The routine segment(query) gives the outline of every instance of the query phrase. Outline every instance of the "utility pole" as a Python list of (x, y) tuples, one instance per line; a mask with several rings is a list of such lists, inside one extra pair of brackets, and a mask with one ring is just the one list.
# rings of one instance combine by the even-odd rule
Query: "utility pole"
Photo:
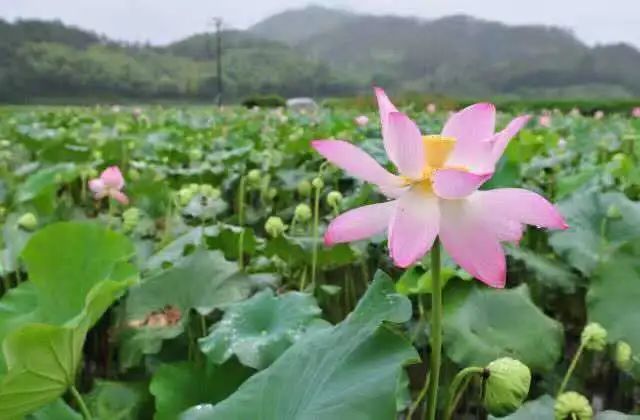
[(219, 107), (222, 106), (223, 85), (222, 74), (222, 31), (223, 19), (219, 17), (212, 18), (212, 22), (215, 26), (216, 30), (216, 55), (217, 59), (216, 63), (217, 95), (217, 102)]

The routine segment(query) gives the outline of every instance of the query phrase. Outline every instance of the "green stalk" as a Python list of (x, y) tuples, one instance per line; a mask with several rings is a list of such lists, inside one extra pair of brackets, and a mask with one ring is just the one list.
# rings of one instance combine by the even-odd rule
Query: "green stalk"
[(93, 418), (92, 417), (81, 395), (78, 391), (75, 386), (72, 385), (70, 388), (70, 391), (79, 407), (85, 420), (90, 420)]
[(320, 188), (315, 188), (314, 206), (313, 215), (314, 218), (313, 223), (313, 240), (312, 267), (311, 280), (312, 290), (315, 290), (316, 284), (316, 273), (318, 253), (318, 238), (319, 212)]
[(563, 379), (557, 394), (559, 397), (563, 393), (573, 372), (575, 369), (584, 349), (584, 343), (581, 343), (573, 358), (567, 371)]
[(440, 244), (437, 239), (431, 251), (431, 262), (432, 292), (431, 325), (430, 333), (431, 337), (431, 352), (430, 383), (427, 404), (428, 413), (427, 418), (430, 420), (435, 420), (437, 411), (438, 391), (441, 362), (442, 338), (442, 285), (440, 275), (440, 266), (441, 262), (440, 255)]
[[(243, 175), (240, 179), (238, 198), (238, 214), (239, 225), (242, 229), (244, 222), (244, 211), (245, 189), (245, 176)], [(241, 230), (238, 241), (238, 261), (239, 269), (243, 271), (243, 250), (244, 230)]]
[(473, 376), (474, 375), (483, 373), (485, 369), (478, 367), (469, 367), (462, 370), (456, 375), (451, 384), (449, 390), (449, 396), (447, 406), (445, 412), (445, 419), (451, 419), (454, 413), (458, 403), (461, 397)]

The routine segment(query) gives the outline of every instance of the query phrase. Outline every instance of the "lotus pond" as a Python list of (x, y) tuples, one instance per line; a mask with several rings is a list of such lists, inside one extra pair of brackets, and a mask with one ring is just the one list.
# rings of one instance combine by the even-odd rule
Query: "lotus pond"
[[(426, 417), (434, 268), (429, 254), (407, 269), (398, 268), (389, 255), (386, 235), (327, 247), (322, 238), (329, 223), (344, 211), (385, 200), (380, 192), (330, 164), (310, 146), (314, 139), (344, 139), (356, 144), (389, 168), (377, 115), (360, 118), (355, 111), (322, 109), (311, 112), (225, 108), (17, 108), (0, 109), (0, 344), (0, 419), (271, 419), (417, 419)], [(460, 267), (444, 252), (436, 270), (442, 289), (442, 356), (437, 401), (438, 419), (632, 419), (640, 407), (640, 118), (623, 115), (586, 116), (553, 112), (530, 121), (509, 144), (492, 178), (481, 189), (516, 187), (538, 192), (556, 205), (570, 227), (560, 232), (529, 227), (517, 246), (506, 243), (507, 281), (504, 289), (488, 287)], [(425, 133), (440, 132), (448, 113), (404, 108)], [(122, 172), (124, 187), (95, 191), (102, 170), (115, 166)], [(498, 113), (500, 129), (515, 116)]]

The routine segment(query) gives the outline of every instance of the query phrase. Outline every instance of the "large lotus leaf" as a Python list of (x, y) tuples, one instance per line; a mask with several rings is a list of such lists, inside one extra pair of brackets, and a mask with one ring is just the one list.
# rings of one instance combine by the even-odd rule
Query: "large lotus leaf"
[[(598, 263), (605, 260), (621, 246), (628, 242), (640, 239), (640, 204), (631, 201), (622, 193), (612, 192), (603, 194), (596, 191), (586, 193), (576, 194), (559, 204), (561, 211), (566, 218), (570, 228), (564, 231), (552, 233), (550, 242), (556, 252), (566, 258), (569, 263), (587, 275), (595, 269)], [(616, 218), (607, 217), (607, 211), (616, 207), (621, 216)]]
[(209, 229), (205, 233), (206, 237), (206, 241), (208, 248), (222, 251), (226, 259), (234, 260), (238, 260), (238, 252), (240, 236), (242, 234), (243, 255), (252, 255), (255, 253), (258, 241), (252, 228), (244, 228), (237, 226), (220, 224)]
[(595, 420), (640, 420), (640, 415), (630, 415), (610, 410), (598, 413), (595, 417)]
[(573, 293), (580, 279), (578, 276), (571, 268), (561, 261), (555, 260), (520, 247), (508, 246), (507, 251), (508, 255), (513, 258), (522, 262), (540, 284), (552, 289), (560, 289), (568, 293)]
[[(17, 287), (9, 290), (0, 300), (0, 344), (5, 336), (17, 328), (30, 322), (38, 321), (38, 316), (35, 312), (37, 308), (38, 298), (35, 288), (31, 282), (23, 282)], [(0, 354), (0, 375), (4, 370), (3, 358)]]
[[(7, 334), (23, 325), (32, 322), (45, 322), (59, 325), (76, 320), (80, 317), (87, 317), (91, 326), (99, 319), (106, 310), (135, 280), (137, 275), (132, 266), (124, 262), (131, 244), (127, 239), (98, 225), (86, 223), (62, 223), (49, 226), (35, 234), (25, 248), (24, 257), (30, 276), (30, 280), (13, 289), (0, 299), (0, 344)], [(121, 246), (125, 249), (111, 250), (111, 257), (106, 252), (102, 258), (89, 258), (82, 260), (82, 255), (72, 255), (67, 251), (60, 251), (61, 247), (80, 248), (83, 240), (87, 246), (94, 246), (99, 251), (109, 244), (115, 247)], [(5, 370), (4, 358), (0, 354), (0, 373)], [(50, 254), (60, 255), (60, 260), (52, 260)], [(102, 241), (107, 243), (100, 245), (96, 244)], [(51, 292), (56, 294), (52, 300)], [(51, 264), (49, 271), (46, 263)]]
[(16, 193), (16, 201), (21, 202), (31, 200), (41, 195), (54, 193), (58, 186), (74, 179), (78, 174), (77, 168), (74, 164), (68, 163), (62, 163), (39, 170), (31, 175), (21, 184)]
[(597, 322), (604, 326), (608, 333), (607, 337), (610, 342), (625, 341), (631, 346), (636, 357), (640, 357), (640, 312), (637, 305), (640, 301), (640, 257), (635, 253), (618, 253), (614, 258), (600, 266), (591, 282), (587, 297), (588, 320)]
[(144, 417), (142, 411), (146, 402), (150, 399), (146, 391), (146, 384), (117, 382), (97, 380), (90, 394), (85, 397), (86, 402), (90, 412), (96, 419), (115, 420), (136, 420)]
[(83, 420), (82, 415), (75, 411), (60, 398), (45, 406), (33, 413), (27, 416), (27, 420)]
[(155, 398), (156, 411), (154, 416), (154, 420), (174, 420), (184, 411), (190, 407), (199, 404), (210, 403), (214, 404), (228, 397), (251, 375), (252, 370), (241, 365), (233, 360), (223, 365), (207, 364), (203, 367), (190, 362), (184, 362), (162, 365), (154, 374), (149, 387), (150, 392)]
[(192, 308), (203, 314), (209, 314), (213, 309), (223, 307), (232, 303), (246, 298), (249, 292), (248, 276), (238, 270), (237, 264), (226, 260), (220, 252), (200, 249), (178, 261), (174, 266), (145, 280), (131, 289), (126, 304), (127, 319), (135, 319), (170, 305), (175, 307), (184, 312)]
[(90, 322), (86, 319), (74, 326), (58, 326), (42, 324), (29, 324), (13, 332), (4, 339), (3, 348), (8, 370), (7, 374), (0, 380), (0, 418), (19, 418), (57, 399), (75, 382), (76, 370), (81, 357), (85, 337)]
[(189, 310), (194, 309), (201, 314), (207, 314), (217, 308), (221, 308), (248, 297), (250, 290), (249, 276), (239, 271), (236, 264), (225, 260), (221, 252), (200, 249), (195, 252), (179, 260), (170, 268), (154, 275), (132, 288), (126, 301), (126, 321), (135, 323), (143, 320), (151, 314), (169, 307), (177, 309), (180, 313), (180, 318), (176, 324), (162, 326), (141, 326), (127, 329), (122, 337), (123, 367), (129, 367), (135, 364), (142, 355), (157, 353), (160, 349), (163, 340), (177, 337), (182, 333)]
[(349, 245), (341, 244), (329, 247), (325, 247), (321, 242), (314, 241), (312, 237), (296, 237), (285, 235), (269, 240), (265, 248), (265, 252), (267, 256), (277, 256), (289, 264), (312, 264), (313, 244), (317, 242), (318, 246), (318, 267), (325, 269), (330, 269), (346, 265), (353, 262), (357, 259), (357, 255)]
[(295, 343), (268, 368), (254, 375), (227, 399), (214, 406), (202, 405), (193, 408), (183, 415), (183, 419), (260, 419), (264, 420), (301, 419), (341, 419), (370, 420), (395, 418), (396, 410), (396, 391), (403, 364), (417, 360), (418, 356), (408, 340), (384, 325), (384, 321), (393, 322), (406, 322), (411, 316), (411, 305), (407, 298), (395, 293), (393, 284), (386, 274), (379, 272), (353, 313), (337, 326), (319, 331)]
[(202, 242), (203, 231), (207, 232), (209, 228), (205, 229), (201, 227), (196, 227), (177, 238), (149, 258), (145, 265), (145, 269), (152, 271), (159, 269), (165, 264), (174, 264), (184, 256), (185, 248), (189, 246), (196, 246)]
[(201, 349), (213, 363), (222, 364), (234, 355), (245, 365), (256, 369), (263, 369), (269, 365), (299, 338), (305, 333), (310, 324), (319, 319), (321, 311), (312, 295), (293, 291), (276, 297), (271, 289), (266, 289), (247, 300), (235, 304), (226, 311), (222, 320), (213, 327), (209, 335), (199, 340)]
[(2, 231), (2, 238), (0, 239), (4, 244), (5, 249), (0, 254), (0, 259), (2, 264), (7, 272), (16, 271), (19, 266), (19, 258), (21, 253), (32, 234), (32, 233), (20, 228), (18, 222), (20, 215), (16, 213), (13, 213), (6, 217)]
[(508, 356), (520, 360), (534, 371), (550, 371), (561, 356), (563, 338), (563, 329), (559, 323), (545, 315), (530, 299), (528, 287), (524, 284), (514, 289), (493, 289), (461, 282), (447, 289), (445, 295), (444, 336), (446, 353), (455, 362), (462, 366), (484, 366), (496, 358)]
[(515, 412), (507, 416), (498, 418), (499, 417), (489, 416), (489, 420), (539, 420), (548, 419), (550, 420), (554, 418), (554, 409), (555, 399), (548, 395), (544, 395), (536, 400), (529, 401), (525, 403)]
[(37, 289), (39, 310), (43, 321), (50, 323), (62, 323), (77, 315), (84, 307), (86, 298), (93, 287), (99, 283), (109, 279), (118, 282), (128, 282), (137, 275), (128, 261), (134, 256), (134, 247), (130, 240), (121, 234), (109, 230), (98, 224), (86, 222), (65, 222), (50, 225), (34, 234), (23, 251), (22, 256), (29, 273), (29, 278)]

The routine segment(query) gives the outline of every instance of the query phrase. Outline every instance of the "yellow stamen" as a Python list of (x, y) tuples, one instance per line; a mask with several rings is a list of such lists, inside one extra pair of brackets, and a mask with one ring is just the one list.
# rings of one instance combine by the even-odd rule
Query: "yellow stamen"
[(403, 182), (405, 186), (410, 186), (424, 193), (433, 193), (433, 188), (432, 183), (435, 172), (440, 169), (454, 169), (467, 170), (466, 168), (447, 165), (445, 166), (446, 162), (454, 148), (456, 142), (456, 138), (437, 135), (427, 135), (422, 137), (424, 146), (425, 160), (425, 164), (420, 179), (414, 179), (402, 176)]
[(425, 158), (426, 166), (434, 169), (438, 169), (443, 167), (454, 147), (456, 143), (456, 139), (452, 137), (447, 137), (439, 135), (427, 135), (423, 137), (423, 141), (425, 153)]

